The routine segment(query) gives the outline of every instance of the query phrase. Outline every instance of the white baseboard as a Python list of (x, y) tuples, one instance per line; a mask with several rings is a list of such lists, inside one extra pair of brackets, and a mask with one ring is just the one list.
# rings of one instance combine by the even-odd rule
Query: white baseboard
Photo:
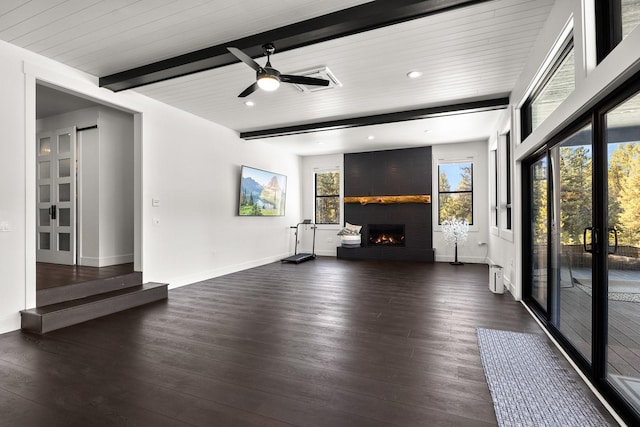
[(316, 255), (320, 256), (324, 256), (337, 257), (337, 248), (333, 250), (320, 250), (316, 251)]
[(0, 334), (2, 334), (14, 331), (19, 330), (21, 326), (21, 318), (20, 314), (17, 310), (16, 312), (8, 314), (4, 316), (0, 317)]
[(157, 281), (166, 283), (169, 282), (169, 289), (173, 289), (192, 284), (213, 278), (252, 268), (278, 261), (291, 255), (290, 253), (284, 253), (279, 255), (268, 257), (237, 264), (225, 266), (220, 268), (202, 271), (194, 274), (172, 278), (159, 280), (152, 278), (143, 275), (144, 281)]
[[(487, 260), (486, 257), (475, 257), (463, 256), (465, 257), (458, 256), (458, 261), (463, 263), (478, 264), (487, 264)], [(454, 256), (442, 255), (438, 255), (436, 252), (435, 262), (454, 262), (455, 258)]]
[(510, 279), (503, 275), (503, 281), (505, 289), (511, 294), (513, 298), (517, 301), (514, 285), (510, 280)]
[(107, 257), (79, 257), (78, 264), (82, 266), (99, 267), (103, 267), (122, 264), (134, 262), (134, 254), (122, 254), (124, 255), (119, 255)]

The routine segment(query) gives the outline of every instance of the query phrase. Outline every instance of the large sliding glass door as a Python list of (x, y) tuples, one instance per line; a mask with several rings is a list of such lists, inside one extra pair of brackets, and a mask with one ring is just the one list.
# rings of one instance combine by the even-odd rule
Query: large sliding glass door
[(532, 254), (531, 272), (531, 295), (544, 311), (547, 312), (547, 303), (548, 289), (547, 285), (548, 275), (548, 259), (547, 255), (548, 239), (548, 196), (547, 158), (543, 157), (534, 163), (530, 168), (531, 182), (530, 190), (531, 196), (531, 219), (530, 223), (531, 243), (530, 253)]
[(560, 331), (587, 363), (591, 360), (592, 346), (592, 271), (593, 189), (592, 183), (593, 167), (592, 127), (590, 122), (563, 138), (540, 158), (533, 160), (529, 168), (530, 244), (531, 261), (530, 266), (530, 298), (537, 303), (538, 309), (546, 317), (547, 321)]
[(592, 182), (593, 166), (592, 125), (588, 124), (578, 131), (572, 134), (550, 150), (550, 156), (552, 164), (553, 194), (551, 225), (551, 254), (553, 273), (551, 278), (554, 295), (552, 299), (551, 321), (579, 352), (585, 360), (590, 361), (592, 346), (592, 251), (591, 244), (593, 225), (593, 189)]
[(544, 323), (578, 364), (606, 394), (614, 396), (618, 408), (624, 410), (634, 420), (640, 420), (640, 81), (623, 96), (623, 91), (595, 107), (592, 112), (550, 143), (547, 149), (528, 160), (526, 169), (527, 206), (524, 219), (525, 227), (524, 252), (529, 255), (525, 261), (529, 265), (525, 296)]
[(636, 95), (606, 112), (604, 118), (608, 162), (608, 204), (609, 244), (607, 259), (608, 304), (606, 371), (607, 379), (626, 400), (640, 412), (640, 93)]

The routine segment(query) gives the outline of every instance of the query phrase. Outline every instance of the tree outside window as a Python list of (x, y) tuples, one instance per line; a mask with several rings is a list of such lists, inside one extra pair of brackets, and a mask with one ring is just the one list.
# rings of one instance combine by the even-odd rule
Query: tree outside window
[(465, 219), (471, 224), (473, 224), (473, 164), (469, 162), (457, 163), (442, 164), (438, 166), (438, 224), (449, 218), (456, 218)]
[(315, 174), (315, 224), (340, 224), (340, 173), (337, 171), (328, 171)]

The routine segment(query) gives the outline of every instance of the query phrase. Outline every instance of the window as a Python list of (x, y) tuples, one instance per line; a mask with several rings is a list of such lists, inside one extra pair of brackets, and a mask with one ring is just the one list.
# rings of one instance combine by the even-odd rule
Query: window
[(438, 165), (438, 224), (451, 217), (458, 218), (467, 219), (469, 224), (473, 224), (473, 164), (470, 162), (462, 162), (460, 163), (450, 163)]
[(498, 176), (499, 172), (498, 167), (498, 150), (492, 150), (490, 160), (491, 164), (490, 165), (492, 173), (492, 177), (491, 188), (492, 186), (491, 201), (492, 208), (491, 215), (491, 222), (493, 227), (498, 227), (499, 215), (499, 180)]
[(569, 95), (575, 88), (575, 58), (574, 51), (573, 40), (571, 37), (553, 62), (553, 64), (546, 75), (523, 106), (522, 111), (522, 138), (523, 140), (537, 128)]
[(340, 224), (340, 175), (339, 171), (327, 171), (325, 172), (319, 172), (315, 174), (315, 224)]
[(640, 24), (640, 0), (621, 0), (620, 2), (621, 4), (622, 38), (625, 38), (634, 28)]
[(511, 205), (512, 201), (511, 194), (511, 182), (512, 178), (511, 173), (511, 162), (512, 158), (511, 151), (511, 141), (510, 132), (507, 132), (505, 136), (505, 173), (506, 193), (505, 197), (506, 207), (506, 220), (505, 227), (508, 231), (512, 229), (512, 209)]
[(624, 38), (630, 34), (632, 30), (640, 24), (640, 0), (609, 0), (595, 2), (596, 28), (596, 39), (598, 58), (598, 62), (602, 61)]

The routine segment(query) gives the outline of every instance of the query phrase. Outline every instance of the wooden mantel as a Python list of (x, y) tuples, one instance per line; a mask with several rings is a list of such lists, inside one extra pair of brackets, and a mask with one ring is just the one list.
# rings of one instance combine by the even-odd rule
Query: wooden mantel
[(415, 195), (393, 196), (386, 196), (358, 196), (344, 197), (344, 203), (358, 203), (362, 205), (373, 204), (390, 204), (413, 203), (431, 203), (431, 195)]

